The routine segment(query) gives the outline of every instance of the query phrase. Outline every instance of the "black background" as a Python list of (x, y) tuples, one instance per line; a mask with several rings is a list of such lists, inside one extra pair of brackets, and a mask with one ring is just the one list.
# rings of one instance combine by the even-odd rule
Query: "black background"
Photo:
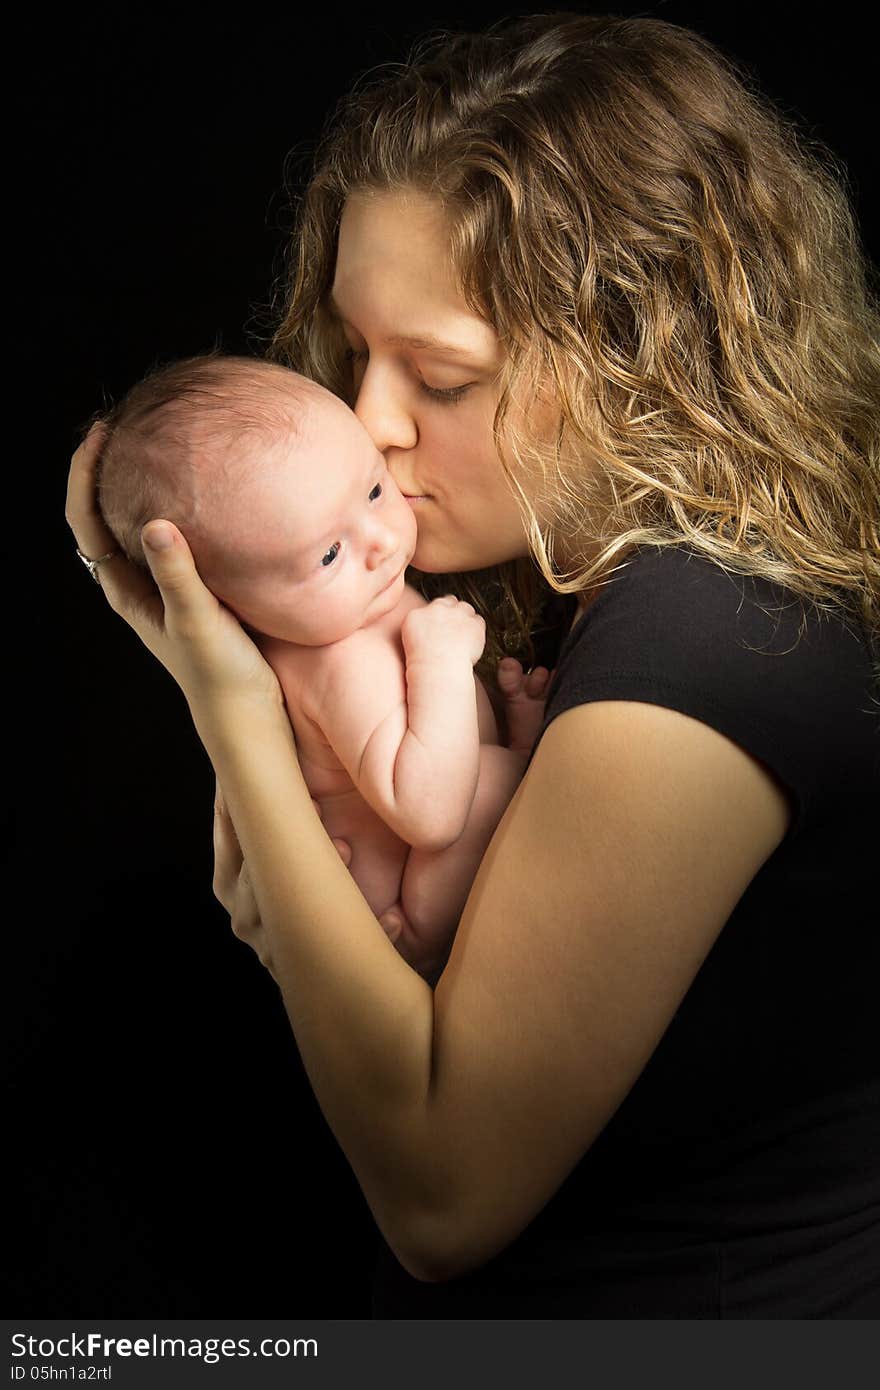
[[(26, 561), (8, 591), (7, 615), (24, 607), (29, 642), (16, 647), (8, 681), (19, 711), (7, 724), (10, 759), (25, 771), (20, 792), (9, 798), (8, 950), (14, 1072), (6, 1140), (14, 1171), (7, 1192), (23, 1238), (13, 1248), (10, 1314), (35, 1317), (369, 1317), (368, 1278), (376, 1234), (368, 1208), (311, 1092), (275, 986), (247, 947), (236, 941), (210, 891), (212, 775), (178, 690), (107, 607), (75, 557), (63, 517), (66, 470), (83, 422), (159, 359), (207, 350), (254, 351), (263, 341), (290, 217), (284, 182), (297, 191), (326, 116), (357, 74), (384, 61), (403, 61), (411, 41), (433, 28), (466, 29), (539, 7), (476, 7), (353, 18), (337, 9), (199, 7), (196, 16), (155, 9), (25, 17), (8, 61), (24, 92), (16, 145), (27, 175), (18, 208), (35, 269), (7, 292), (26, 290), (20, 322), (28, 323), (25, 445), (13, 475), (37, 488), (22, 527)], [(764, 91), (845, 161), (867, 249), (877, 260), (872, 55), (853, 3), (791, 18), (786, 5), (608, 5), (616, 13), (651, 14), (697, 29), (755, 72)]]

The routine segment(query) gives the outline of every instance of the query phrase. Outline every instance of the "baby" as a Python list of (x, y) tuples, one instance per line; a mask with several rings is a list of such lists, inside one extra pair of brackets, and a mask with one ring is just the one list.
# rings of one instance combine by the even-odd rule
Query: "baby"
[(152, 517), (168, 518), (185, 534), (204, 584), (243, 622), (278, 677), (295, 736), (302, 772), (329, 835), (351, 846), (350, 872), (392, 942), (406, 934), (421, 958), (444, 960), (483, 852), (521, 777), (544, 710), (540, 699), (519, 700), (516, 747), (501, 747), (491, 701), (472, 669), (484, 650), (485, 626), (470, 606), (450, 595), (428, 602), (406, 582), (405, 573), (416, 547), (416, 518), (362, 424), (340, 399), (310, 380), (269, 362), (212, 353), (160, 368), (145, 378), (104, 418), (109, 430), (99, 465), (99, 497), (106, 522), (127, 556), (145, 566), (139, 531)]

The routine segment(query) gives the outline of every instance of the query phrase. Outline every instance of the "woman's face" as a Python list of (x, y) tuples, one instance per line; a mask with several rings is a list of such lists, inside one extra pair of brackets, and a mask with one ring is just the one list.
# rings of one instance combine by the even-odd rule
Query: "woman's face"
[(455, 283), (441, 206), (417, 193), (352, 195), (343, 210), (331, 306), (341, 320), (352, 355), (357, 396), (355, 410), (415, 514), (419, 533), (412, 563), (425, 572), (445, 573), (481, 569), (528, 554), (525, 527), (495, 451), (492, 428), (503, 350), (492, 327), (469, 308)]

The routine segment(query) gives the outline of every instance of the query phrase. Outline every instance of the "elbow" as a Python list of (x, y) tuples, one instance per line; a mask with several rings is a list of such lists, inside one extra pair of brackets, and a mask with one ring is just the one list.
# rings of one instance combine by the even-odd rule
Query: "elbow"
[(397, 1231), (393, 1240), (389, 1236), (388, 1243), (401, 1266), (417, 1281), (427, 1283), (442, 1283), (461, 1277), (479, 1268), (499, 1250), (501, 1246), (469, 1237), (449, 1211), (420, 1215), (409, 1220), (404, 1228)]
[(446, 1257), (435, 1252), (430, 1252), (412, 1260), (406, 1261), (398, 1256), (399, 1262), (413, 1278), (424, 1283), (445, 1283), (462, 1277), (481, 1267), (480, 1261)]
[(447, 1239), (426, 1238), (424, 1231), (411, 1230), (389, 1243), (393, 1253), (401, 1266), (412, 1278), (425, 1283), (440, 1283), (454, 1279), (467, 1272), (470, 1266), (455, 1253), (455, 1245)]

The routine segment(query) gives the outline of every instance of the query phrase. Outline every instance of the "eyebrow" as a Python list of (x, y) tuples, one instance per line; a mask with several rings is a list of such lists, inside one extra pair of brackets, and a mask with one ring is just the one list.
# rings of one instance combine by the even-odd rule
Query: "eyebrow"
[[(468, 348), (461, 344), (456, 345), (440, 339), (432, 335), (392, 335), (385, 338), (387, 345), (408, 347), (417, 350), (431, 350), (443, 353), (456, 355), (473, 356), (473, 350)], [(341, 322), (347, 322), (333, 299), (332, 293), (326, 301), (326, 305), (332, 317)]]

